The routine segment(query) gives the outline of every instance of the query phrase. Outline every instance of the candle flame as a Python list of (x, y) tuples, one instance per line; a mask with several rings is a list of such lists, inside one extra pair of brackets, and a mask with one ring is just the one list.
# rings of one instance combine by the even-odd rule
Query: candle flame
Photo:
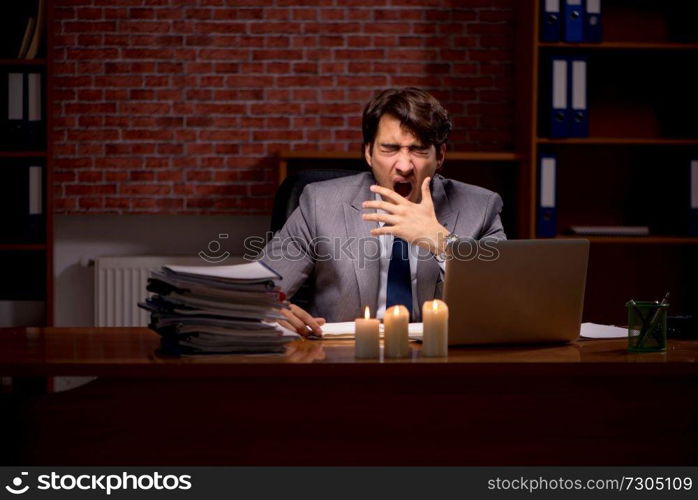
[(438, 302), (437, 300), (433, 300), (432, 303), (432, 309), (435, 313), (437, 311), (438, 307)]
[(370, 317), (370, 313), (369, 306), (366, 306), (365, 309), (364, 317), (365, 319), (369, 319)]

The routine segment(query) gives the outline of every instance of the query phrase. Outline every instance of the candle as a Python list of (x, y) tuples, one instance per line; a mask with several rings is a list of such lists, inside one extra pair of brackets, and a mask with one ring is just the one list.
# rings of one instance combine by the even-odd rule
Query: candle
[(422, 352), (424, 356), (433, 357), (443, 357), (447, 356), (448, 350), (448, 306), (442, 301), (437, 299), (432, 301), (426, 301), (423, 305), (422, 311), (423, 327), (423, 337)]
[(384, 318), (384, 352), (386, 357), (398, 358), (407, 357), (409, 351), (408, 336), (409, 313), (406, 307), (399, 305), (390, 307), (386, 310)]
[(369, 307), (366, 305), (364, 318), (357, 318), (355, 321), (355, 357), (365, 359), (380, 358), (379, 337), (379, 329), (380, 321), (374, 318), (370, 318), (370, 314)]

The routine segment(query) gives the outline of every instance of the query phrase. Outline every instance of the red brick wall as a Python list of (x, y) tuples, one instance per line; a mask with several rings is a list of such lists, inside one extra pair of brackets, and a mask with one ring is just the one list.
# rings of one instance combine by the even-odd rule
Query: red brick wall
[(379, 88), (414, 85), (429, 89), (443, 102), (455, 121), (451, 150), (510, 150), (513, 142), (513, 69), (512, 0), (305, 0), (55, 0), (55, 102), (54, 106), (55, 210), (61, 214), (96, 213), (170, 213), (175, 214), (269, 213), (276, 179), (274, 153), (290, 149), (358, 151), (360, 140), (360, 114), (365, 103)]

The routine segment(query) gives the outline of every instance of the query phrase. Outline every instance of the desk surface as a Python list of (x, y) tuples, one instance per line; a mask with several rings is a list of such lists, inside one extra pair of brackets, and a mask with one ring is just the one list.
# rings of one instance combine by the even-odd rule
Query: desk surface
[[(582, 341), (558, 346), (471, 347), (451, 349), (448, 358), (422, 358), (418, 344), (412, 344), (408, 360), (355, 361), (352, 341), (295, 341), (284, 355), (264, 356), (237, 355), (179, 358), (158, 355), (159, 336), (144, 328), (0, 329), (0, 375), (32, 378), (55, 375), (95, 375), (99, 378), (74, 390), (43, 394), (17, 390), (0, 398), (0, 416), (11, 420), (0, 428), (0, 441), (8, 439), (12, 446), (0, 447), (0, 462), (36, 465), (357, 465), (655, 465), (695, 464), (697, 444), (698, 341), (671, 341), (667, 353), (629, 354), (623, 340)], [(184, 423), (194, 422), (194, 433)]]
[(438, 375), (478, 373), (482, 374), (547, 373), (571, 374), (588, 372), (590, 363), (595, 365), (594, 373), (673, 374), (698, 374), (698, 341), (670, 341), (667, 353), (634, 354), (626, 351), (626, 340), (586, 340), (563, 345), (487, 346), (450, 348), (448, 358), (426, 358), (421, 355), (421, 345), (411, 342), (410, 357), (402, 359), (358, 360), (354, 358), (354, 342), (349, 340), (295, 341), (288, 345), (286, 353), (281, 355), (218, 355), (179, 357), (164, 355), (159, 352), (159, 336), (147, 328), (15, 328), (0, 330), (0, 375), (28, 376), (49, 375), (148, 376), (232, 376), (355, 375), (398, 375), (403, 374)]

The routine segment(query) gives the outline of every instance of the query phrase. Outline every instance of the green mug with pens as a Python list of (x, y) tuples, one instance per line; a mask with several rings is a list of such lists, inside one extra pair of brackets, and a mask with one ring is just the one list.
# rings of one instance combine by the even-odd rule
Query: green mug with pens
[(668, 291), (662, 301), (638, 301), (630, 300), (626, 305), (628, 312), (628, 350), (634, 352), (652, 352), (665, 351), (667, 342), (667, 313), (669, 306), (669, 295)]

